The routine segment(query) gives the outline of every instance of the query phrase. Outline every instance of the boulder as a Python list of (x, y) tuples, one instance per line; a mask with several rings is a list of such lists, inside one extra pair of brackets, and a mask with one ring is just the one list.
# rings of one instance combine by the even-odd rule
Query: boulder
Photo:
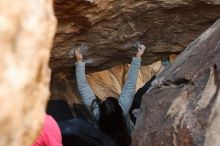
[(137, 121), (133, 135), (133, 139), (132, 146), (143, 146), (147, 145), (152, 146), (219, 146), (220, 142), (219, 138), (220, 132), (220, 127), (219, 123), (220, 119), (220, 89), (220, 35), (220, 19), (188, 46), (176, 59), (173, 64), (163, 70), (157, 77), (153, 83), (153, 85), (149, 92), (144, 95), (141, 106), (141, 113)]

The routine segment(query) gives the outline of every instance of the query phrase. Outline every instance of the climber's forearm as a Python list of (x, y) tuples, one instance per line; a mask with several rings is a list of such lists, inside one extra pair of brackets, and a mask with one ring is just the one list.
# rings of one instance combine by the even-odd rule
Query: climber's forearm
[(77, 86), (81, 96), (82, 96), (84, 104), (89, 108), (90, 107), (93, 100), (94, 98), (95, 100), (95, 96), (87, 81), (85, 73), (85, 63), (83, 62), (76, 62), (76, 70), (75, 72), (76, 76)]
[(135, 91), (137, 78), (139, 70), (141, 63), (141, 58), (137, 57), (133, 57), (132, 60), (132, 61), (128, 74), (127, 79), (122, 89), (121, 95), (120, 95), (119, 99), (119, 103), (121, 106), (123, 110), (123, 113), (126, 115), (129, 111), (130, 107), (131, 107)]

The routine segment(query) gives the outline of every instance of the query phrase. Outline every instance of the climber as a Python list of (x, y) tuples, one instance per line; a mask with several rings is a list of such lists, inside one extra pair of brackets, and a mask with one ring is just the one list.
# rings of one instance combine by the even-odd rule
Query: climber
[(62, 138), (60, 129), (57, 124), (55, 120), (54, 120), (52, 116), (45, 114), (45, 117), (43, 127), (40, 132), (40, 133), (32, 146), (62, 146)]
[(76, 65), (76, 74), (77, 86), (84, 103), (91, 112), (96, 122), (98, 128), (100, 129), (116, 143), (120, 146), (129, 146), (131, 143), (131, 133), (134, 127), (134, 125), (131, 120), (129, 115), (129, 111), (132, 104), (138, 73), (140, 67), (142, 54), (144, 53), (145, 47), (144, 45), (138, 45), (138, 51), (135, 57), (132, 58), (131, 66), (128, 73), (127, 79), (120, 95), (118, 99), (112, 97), (108, 97), (103, 100), (97, 99), (95, 95), (89, 85), (86, 79), (85, 72), (85, 62), (83, 62), (83, 57), (80, 52), (80, 48), (75, 49), (75, 55), (77, 60)]

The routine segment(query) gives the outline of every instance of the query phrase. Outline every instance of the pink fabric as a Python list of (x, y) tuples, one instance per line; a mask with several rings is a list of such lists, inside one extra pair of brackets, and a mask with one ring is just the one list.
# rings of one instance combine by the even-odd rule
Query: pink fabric
[(51, 116), (47, 115), (46, 114), (45, 119), (44, 125), (41, 132), (40, 133), (40, 134), (33, 145), (31, 146), (62, 146), (62, 138), (60, 130), (56, 122)]

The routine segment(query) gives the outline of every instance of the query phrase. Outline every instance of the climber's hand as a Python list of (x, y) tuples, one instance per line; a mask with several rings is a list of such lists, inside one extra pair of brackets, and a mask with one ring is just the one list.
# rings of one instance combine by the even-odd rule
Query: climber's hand
[(145, 50), (145, 46), (143, 45), (138, 45), (138, 51), (136, 55), (137, 58), (138, 56), (140, 59), (143, 54)]
[(82, 62), (83, 58), (82, 54), (80, 52), (80, 48), (76, 48), (78, 49), (75, 49), (75, 55), (77, 62)]

